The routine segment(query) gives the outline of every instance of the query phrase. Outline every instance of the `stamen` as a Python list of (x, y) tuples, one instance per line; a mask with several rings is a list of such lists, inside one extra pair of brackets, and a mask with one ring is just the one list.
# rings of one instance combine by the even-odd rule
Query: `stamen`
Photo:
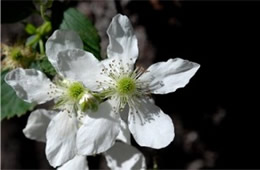
[(148, 95), (150, 92), (148, 87), (149, 85), (149, 80), (145, 81), (140, 81), (139, 78), (145, 73), (145, 69), (141, 68), (142, 67), (137, 67), (133, 70), (131, 61), (133, 61), (133, 58), (130, 58), (130, 62), (125, 62), (124, 64), (122, 59), (118, 60), (113, 59), (109, 64), (100, 71), (100, 75), (105, 77), (103, 81), (96, 80), (98, 88), (103, 89), (103, 90), (100, 95), (102, 99), (109, 98), (118, 101), (117, 104), (114, 109), (118, 111), (123, 110), (126, 104), (134, 106), (134, 100), (139, 97)]
[(82, 84), (78, 82), (75, 82), (71, 84), (68, 89), (68, 94), (73, 100), (77, 100), (79, 96), (83, 93), (85, 89), (83, 85)]

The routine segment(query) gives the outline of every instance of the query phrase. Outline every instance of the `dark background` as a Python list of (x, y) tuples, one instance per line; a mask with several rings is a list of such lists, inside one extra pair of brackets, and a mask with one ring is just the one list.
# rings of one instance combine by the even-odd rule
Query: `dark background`
[[(146, 62), (152, 62), (165, 61), (170, 58), (179, 57), (199, 63), (202, 66), (186, 87), (171, 94), (155, 96), (156, 104), (172, 117), (176, 130), (176, 136), (174, 142), (164, 149), (156, 150), (139, 147), (133, 140), (133, 144), (143, 152), (146, 157), (148, 167), (152, 168), (155, 159), (160, 169), (194, 169), (198, 168), (209, 169), (259, 169), (259, 113), (259, 77), (258, 64), (260, 45), (260, 28), (259, 24), (260, 18), (260, 2), (236, 1), (158, 1), (130, 1), (126, 3), (110, 1), (87, 2), (88, 4), (95, 3), (99, 4), (114, 3), (115, 13), (119, 12), (129, 16), (135, 28), (144, 28), (147, 39), (152, 48), (141, 48), (141, 54), (146, 57), (152, 49), (154, 57), (147, 61), (144, 57), (140, 59), (139, 64), (146, 66)], [(2, 121), (1, 157), (2, 167), (7, 169), (14, 168), (20, 169), (25, 168), (49, 168), (44, 153), (44, 145), (27, 139), (23, 135), (21, 130), (25, 126), (28, 115), (20, 117)], [(102, 168), (104, 160), (101, 156), (89, 157), (90, 168)], [(85, 12), (95, 23), (96, 19), (94, 9)], [(67, 6), (61, 6), (57, 1), (52, 10), (58, 12)], [(71, 2), (69, 6), (79, 6), (79, 2)], [(59, 18), (57, 14), (55, 19), (58, 24)], [(5, 25), (3, 24), (2, 28), (4, 32)], [(2, 18), (7, 17), (2, 13)]]

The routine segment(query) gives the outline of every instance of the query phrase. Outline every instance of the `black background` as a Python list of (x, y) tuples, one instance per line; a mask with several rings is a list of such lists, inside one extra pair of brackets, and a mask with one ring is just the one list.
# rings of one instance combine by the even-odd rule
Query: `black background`
[[(146, 2), (138, 3), (138, 5), (133, 3), (130, 7), (133, 13), (138, 13), (140, 18), (139, 23), (145, 25), (149, 37), (155, 45), (158, 51), (157, 57), (156, 61), (164, 61), (173, 57), (181, 57), (200, 63), (201, 67), (188, 86), (172, 94), (165, 96), (156, 96), (156, 103), (164, 109), (166, 113), (177, 112), (181, 119), (185, 128), (197, 130), (201, 136), (202, 140), (206, 143), (207, 147), (219, 153), (216, 163), (215, 168), (259, 168), (258, 157), (259, 148), (258, 144), (259, 114), (258, 86), (259, 72), (259, 36), (260, 2), (230, 1), (226, 2), (222, 1), (212, 1), (208, 2), (202, 1), (183, 1), (180, 9), (172, 6), (170, 1), (160, 3), (166, 8), (158, 12), (148, 8)], [(160, 159), (164, 168), (184, 168), (186, 161), (196, 156), (196, 154), (187, 156), (175, 141), (170, 147), (165, 149), (164, 158)], [(213, 126), (209, 121), (209, 117), (215, 112), (218, 107), (225, 108), (227, 115), (218, 127)], [(175, 16), (178, 20), (179, 24), (171, 25), (167, 24), (167, 19)]]

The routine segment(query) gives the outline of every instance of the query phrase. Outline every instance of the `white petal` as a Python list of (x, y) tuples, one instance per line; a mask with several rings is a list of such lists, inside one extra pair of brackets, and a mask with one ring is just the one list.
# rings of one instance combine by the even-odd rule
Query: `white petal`
[(120, 128), (121, 128), (118, 137), (117, 135), (117, 140), (119, 140), (128, 144), (131, 144), (131, 141), (130, 136), (131, 138), (130, 132), (126, 123), (126, 122), (121, 119), (120, 120)]
[(137, 39), (134, 33), (134, 31), (131, 24), (129, 20), (126, 16), (119, 14), (113, 18), (111, 23), (107, 31), (108, 37), (109, 35), (109, 45), (107, 49), (107, 54), (109, 58), (113, 57), (117, 57), (122, 58), (123, 61), (128, 63), (132, 65), (134, 64), (138, 56), (138, 48)]
[(160, 108), (153, 104), (150, 100), (146, 99), (143, 99), (136, 103), (136, 108), (130, 108), (130, 111), (128, 121), (129, 130), (130, 130), (134, 138), (139, 145), (153, 148), (158, 149), (165, 147), (171, 143), (173, 141), (174, 137), (174, 128), (173, 123), (170, 117), (163, 112)]
[(96, 81), (102, 69), (101, 64), (91, 53), (78, 49), (73, 49), (71, 50), (66, 50), (59, 53), (58, 52), (58, 57), (57, 64), (61, 74), (66, 78), (73, 80), (80, 81), (84, 83), (88, 88), (92, 89), (92, 90), (97, 88), (97, 84)]
[(159, 62), (154, 64), (150, 66), (147, 70), (140, 78), (140, 80), (145, 81), (150, 81), (149, 87), (152, 93), (159, 94), (164, 94), (176, 91), (177, 89), (185, 86), (194, 75), (196, 73), (200, 66), (199, 64), (178, 58), (174, 58), (176, 59), (170, 59), (166, 62)]
[(107, 163), (108, 167), (112, 169), (113, 170), (142, 170), (146, 169), (145, 157), (144, 157), (142, 153), (132, 146), (124, 143), (118, 142), (116, 142), (115, 145), (106, 152), (104, 153)]
[(64, 50), (71, 49), (83, 49), (83, 43), (79, 36), (76, 32), (72, 31), (64, 30), (56, 30), (49, 38), (46, 43), (46, 54), (49, 60), (56, 69), (58, 72), (57, 67), (57, 56), (59, 52)]
[(69, 117), (67, 111), (62, 111), (56, 116), (52, 119), (47, 129), (46, 138), (47, 138), (46, 147), (46, 155), (49, 162), (53, 167), (56, 167), (61, 165), (74, 157), (76, 153), (76, 139), (77, 125), (77, 121), (75, 117)]
[(79, 154), (86, 155), (91, 155), (100, 153), (105, 151), (111, 147), (114, 143), (118, 135), (120, 130), (120, 126), (119, 117), (117, 114), (112, 111), (112, 107), (109, 102), (104, 102), (99, 105), (99, 108), (97, 112), (89, 112), (85, 118), (83, 124), (78, 131), (77, 136), (77, 146)]
[(37, 109), (31, 113), (28, 119), (26, 127), (23, 130), (24, 135), (28, 138), (34, 140), (42, 142), (45, 142), (46, 140), (46, 131), (49, 124), (51, 120), (57, 113), (56, 111), (47, 110), (43, 109)]
[(30, 103), (35, 102), (38, 104), (41, 104), (52, 99), (47, 93), (51, 90), (49, 85), (55, 86), (43, 73), (34, 69), (25, 69), (20, 68), (13, 70), (6, 75), (5, 78), (6, 83), (10, 85), (16, 92), (17, 96), (21, 98), (25, 101)]
[[(129, 64), (128, 60), (121, 59), (121, 57), (115, 56), (116, 57), (112, 57), (102, 60), (101, 62), (103, 66), (103, 68), (104, 74), (100, 74), (105, 78), (101, 78), (104, 80), (109, 81), (109, 80), (111, 76), (107, 76), (112, 73), (118, 76), (123, 73), (129, 73), (133, 71), (134, 69), (134, 63), (130, 64)], [(114, 80), (113, 78), (112, 80)]]
[(87, 156), (76, 155), (73, 159), (65, 163), (65, 164), (58, 168), (58, 170), (89, 170), (88, 163), (86, 157)]
[[(118, 137), (117, 135), (117, 140), (119, 140), (128, 144), (131, 144), (131, 136), (127, 123), (126, 124), (128, 117), (129, 107), (127, 106), (123, 109), (124, 110), (120, 112), (120, 131)], [(114, 105), (116, 101), (111, 100), (113, 101), (110, 102)]]

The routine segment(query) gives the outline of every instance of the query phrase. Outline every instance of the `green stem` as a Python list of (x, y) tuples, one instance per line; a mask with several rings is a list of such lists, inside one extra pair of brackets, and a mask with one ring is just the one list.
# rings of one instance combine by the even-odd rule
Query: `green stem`
[(44, 45), (42, 39), (39, 40), (40, 54), (44, 54), (43, 55), (45, 54)]
[(153, 158), (153, 170), (158, 170), (158, 168), (157, 159), (155, 155)]
[(49, 17), (47, 17), (45, 13), (46, 11), (46, 7), (44, 5), (40, 5), (40, 10), (41, 16), (44, 21), (49, 21), (50, 20)]
[(44, 15), (45, 17), (45, 13), (44, 6), (43, 5), (40, 5), (40, 11), (42, 19), (46, 20), (45, 19), (45, 18)]
[(31, 47), (35, 44), (40, 40), (40, 36), (36, 34), (31, 41), (27, 44), (25, 45)]

